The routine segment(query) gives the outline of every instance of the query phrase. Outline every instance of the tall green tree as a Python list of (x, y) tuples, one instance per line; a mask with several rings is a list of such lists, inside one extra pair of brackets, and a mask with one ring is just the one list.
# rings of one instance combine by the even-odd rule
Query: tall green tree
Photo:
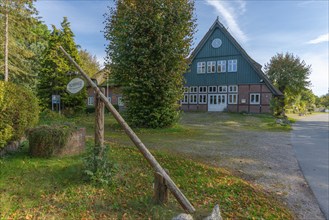
[(83, 49), (79, 50), (79, 54), (81, 62), (81, 68), (90, 76), (92, 76), (99, 71), (100, 71), (101, 67), (101, 66), (97, 60), (97, 57), (94, 55), (90, 54), (87, 50), (81, 50)]
[(265, 72), (270, 80), (284, 95), (283, 99), (278, 100), (279, 110), (278, 114), (284, 113), (284, 107), (287, 105), (291, 105), (302, 92), (307, 89), (308, 86), (310, 86), (309, 76), (311, 72), (311, 66), (306, 64), (302, 59), (301, 61), (299, 57), (287, 52), (286, 54), (280, 53), (271, 58), (270, 62), (265, 65)]
[(107, 62), (117, 84), (121, 85), (124, 97), (124, 102), (127, 107), (126, 114), (127, 119), (132, 125), (142, 127), (164, 127), (173, 124), (178, 117), (178, 103), (182, 95), (183, 75), (188, 66), (188, 62), (187, 58), (190, 52), (190, 48), (195, 28), (195, 20), (193, 16), (194, 10), (194, 1), (190, 0), (117, 0), (114, 7), (105, 16), (105, 38), (110, 41), (106, 49), (107, 55)]
[(38, 35), (36, 29), (39, 29), (42, 24), (36, 19), (37, 11), (32, 3), (35, 1), (25, 0), (0, 0), (0, 24), (1, 28), (0, 35), (0, 40), (3, 44), (3, 48), (0, 52), (0, 77), (6, 81), (11, 81), (20, 84), (24, 84), (28, 86), (33, 87), (36, 81), (37, 74), (35, 70), (34, 62), (36, 58), (41, 56), (33, 49), (36, 49), (34, 45), (42, 43), (44, 35)]
[(49, 36), (48, 47), (41, 63), (42, 70), (39, 76), (38, 95), (41, 101), (41, 105), (45, 108), (51, 108), (51, 99), (52, 95), (61, 95), (61, 105), (62, 109), (69, 113), (82, 110), (85, 108), (86, 96), (86, 92), (85, 88), (77, 94), (72, 95), (66, 91), (66, 87), (69, 81), (75, 76), (70, 73), (76, 72), (75, 68), (67, 59), (59, 49), (59, 46), (62, 46), (78, 64), (81, 64), (77, 46), (74, 41), (74, 36), (67, 18), (65, 16), (61, 25), (61, 29), (57, 29), (54, 25), (53, 30)]

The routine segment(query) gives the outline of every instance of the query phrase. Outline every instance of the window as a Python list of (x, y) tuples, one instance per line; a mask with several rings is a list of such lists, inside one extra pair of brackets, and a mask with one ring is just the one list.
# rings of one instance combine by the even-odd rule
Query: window
[(190, 94), (190, 98), (189, 103), (192, 104), (197, 104), (197, 95), (196, 94), (192, 94), (191, 96)]
[(226, 60), (220, 60), (218, 61), (217, 62), (217, 71), (218, 73), (225, 72), (226, 72)]
[(123, 105), (124, 107), (124, 103), (122, 97), (118, 97), (118, 106), (122, 107)]
[(221, 93), (226, 93), (227, 91), (227, 86), (219, 86), (218, 88), (218, 92)]
[(236, 59), (234, 60), (228, 60), (228, 72), (237, 72), (237, 60)]
[(237, 94), (229, 94), (228, 99), (228, 104), (237, 104)]
[(188, 95), (186, 94), (184, 94), (183, 100), (180, 102), (183, 104), (188, 104)]
[(111, 97), (108, 97), (108, 100), (111, 104)]
[(217, 86), (209, 86), (208, 91), (210, 93), (216, 93), (217, 91)]
[(207, 102), (207, 95), (205, 94), (200, 94), (199, 97), (199, 104), (206, 104)]
[(205, 62), (198, 62), (197, 65), (197, 73), (205, 73)]
[(184, 87), (183, 90), (184, 93), (188, 93), (189, 89), (188, 87)]
[(199, 93), (207, 93), (207, 86), (199, 86)]
[(238, 86), (236, 85), (230, 85), (229, 88), (228, 92), (229, 91), (231, 93), (232, 93), (235, 92), (233, 93), (238, 92)]
[(190, 93), (197, 93), (198, 89), (198, 87), (197, 86), (193, 86), (191, 87), (190, 88)]
[(250, 96), (250, 104), (260, 104), (260, 94), (258, 93), (251, 93)]
[(95, 97), (92, 96), (88, 97), (88, 105), (94, 105), (94, 98)]
[(207, 64), (207, 73), (215, 73), (216, 70), (215, 65), (216, 67), (216, 62), (214, 61), (208, 61)]

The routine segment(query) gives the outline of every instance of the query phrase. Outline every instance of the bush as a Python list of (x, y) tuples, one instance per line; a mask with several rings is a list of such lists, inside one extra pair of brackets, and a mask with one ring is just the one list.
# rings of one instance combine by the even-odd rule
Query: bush
[(73, 125), (43, 125), (29, 130), (28, 134), (29, 146), (29, 151), (32, 156), (41, 157), (50, 157), (54, 155), (60, 151), (67, 143), (70, 136), (76, 129)]
[(24, 87), (8, 82), (0, 81), (0, 149), (7, 145), (10, 141), (14, 141), (18, 140), (24, 136), (25, 130), (32, 127), (37, 124), (39, 117), (38, 118), (39, 112), (38, 100), (36, 97), (30, 90)]

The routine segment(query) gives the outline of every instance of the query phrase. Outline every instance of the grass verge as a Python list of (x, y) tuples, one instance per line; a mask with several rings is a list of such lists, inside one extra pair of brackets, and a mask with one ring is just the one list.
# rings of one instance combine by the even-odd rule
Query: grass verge
[[(29, 158), (26, 147), (21, 151), (0, 160), (1, 167), (0, 180), (0, 219), (170, 219), (182, 211), (179, 205), (171, 195), (168, 203), (164, 206), (155, 205), (152, 201), (152, 190), (153, 174), (152, 170), (138, 151), (132, 147), (123, 147), (112, 145), (110, 149), (110, 157), (117, 166), (112, 185), (100, 187), (85, 183), (82, 173), (82, 156), (46, 159), (36, 158)], [(224, 219), (293, 219), (292, 214), (271, 195), (241, 179), (233, 176), (226, 170), (215, 168), (169, 153), (157, 151), (152, 151), (162, 166), (169, 170), (170, 175), (197, 210), (195, 214), (196, 219), (200, 218), (210, 212), (214, 205), (219, 203)]]

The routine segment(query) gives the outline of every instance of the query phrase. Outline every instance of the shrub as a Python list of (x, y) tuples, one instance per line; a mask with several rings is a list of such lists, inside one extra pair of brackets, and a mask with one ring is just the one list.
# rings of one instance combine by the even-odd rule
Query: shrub
[(29, 146), (29, 150), (31, 155), (38, 157), (50, 157), (54, 155), (60, 151), (67, 143), (72, 132), (77, 129), (72, 125), (66, 124), (68, 125), (43, 125), (29, 130), (28, 134)]
[(2, 148), (12, 141), (18, 140), (25, 135), (24, 134), (25, 130), (34, 126), (38, 122), (39, 108), (38, 104), (38, 100), (34, 94), (28, 89), (24, 87), (8, 82), (0, 81), (0, 148)]

